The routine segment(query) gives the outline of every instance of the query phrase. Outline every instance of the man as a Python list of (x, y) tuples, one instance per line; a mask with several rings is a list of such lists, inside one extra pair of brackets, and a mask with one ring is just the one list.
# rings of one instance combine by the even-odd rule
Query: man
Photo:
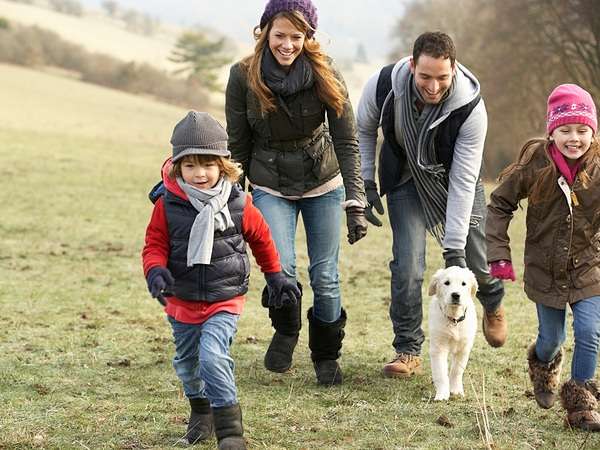
[(380, 193), (387, 196), (388, 212), (393, 234), (391, 270), (391, 298), (390, 315), (395, 336), (393, 343), (397, 356), (382, 369), (386, 377), (407, 377), (421, 371), (422, 360), (420, 354), (424, 336), (422, 328), (422, 285), (425, 268), (425, 243), (426, 231), (430, 232), (442, 247), (446, 267), (455, 265), (471, 268), (480, 286), (477, 295), (484, 308), (483, 327), (485, 338), (492, 347), (500, 347), (506, 342), (507, 324), (501, 301), (505, 291), (502, 282), (491, 277), (487, 268), (485, 238), (485, 198), (480, 175), (484, 142), (487, 130), (487, 115), (477, 79), (463, 66), (456, 62), (456, 51), (450, 36), (439, 32), (427, 32), (418, 37), (413, 48), (413, 55), (383, 68), (368, 81), (359, 103), (357, 114), (362, 170), (369, 206), (366, 211), (367, 219), (376, 226), (382, 225), (372, 210), (373, 206), (382, 215), (383, 209), (375, 180), (375, 162), (377, 131), (381, 125), (384, 139), (379, 156), (379, 181)]

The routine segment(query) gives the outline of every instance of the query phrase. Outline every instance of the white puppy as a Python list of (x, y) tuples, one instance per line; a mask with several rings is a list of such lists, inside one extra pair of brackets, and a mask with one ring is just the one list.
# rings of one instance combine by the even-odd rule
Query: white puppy
[[(473, 301), (478, 286), (474, 275), (469, 269), (453, 266), (448, 268), (439, 270), (434, 274), (429, 287), (429, 294), (431, 298), (429, 312), (429, 329), (431, 372), (436, 391), (434, 401), (449, 400), (450, 395), (464, 396), (463, 376), (474, 341), (477, 328), (476, 310)], [(450, 367), (448, 371), (448, 357), (450, 357)]]

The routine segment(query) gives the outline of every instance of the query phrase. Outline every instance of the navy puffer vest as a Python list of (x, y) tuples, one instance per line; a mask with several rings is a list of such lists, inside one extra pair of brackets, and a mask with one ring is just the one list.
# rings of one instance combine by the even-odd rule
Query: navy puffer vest
[(189, 234), (198, 211), (189, 202), (167, 191), (164, 198), (166, 215), (170, 241), (170, 251), (168, 267), (175, 279), (175, 285), (172, 293), (178, 298), (189, 301), (198, 301), (215, 302), (229, 299), (246, 293), (248, 289), (250, 266), (249, 260), (246, 250), (246, 244), (242, 234), (242, 220), (246, 197), (239, 185), (235, 184), (232, 189), (228, 202), (228, 206), (234, 226), (222, 232), (215, 231), (213, 248), (210, 265), (197, 264), (191, 267), (187, 267), (187, 254)]
[[(384, 140), (379, 155), (379, 178), (380, 192), (383, 196), (394, 189), (400, 181), (404, 166), (406, 162), (406, 152), (397, 141), (395, 133), (395, 126), (394, 95), (386, 103), (385, 99), (392, 89), (391, 74), (394, 64), (390, 64), (381, 70), (378, 80), (376, 94), (376, 100), (380, 111), (385, 102), (385, 107), (382, 112), (381, 121), (382, 132)], [(451, 112), (448, 117), (437, 126), (434, 141), (437, 160), (443, 166), (448, 176), (454, 155), (454, 147), (460, 128), (480, 101), (481, 97), (479, 95), (469, 103)]]

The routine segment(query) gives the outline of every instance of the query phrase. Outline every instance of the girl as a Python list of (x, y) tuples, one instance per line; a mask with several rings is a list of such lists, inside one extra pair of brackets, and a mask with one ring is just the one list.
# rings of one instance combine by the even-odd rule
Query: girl
[[(307, 237), (310, 282), (314, 295), (313, 307), (308, 310), (309, 330), (309, 345), (318, 383), (328, 385), (342, 383), (342, 373), (337, 361), (342, 344), (346, 314), (341, 305), (338, 269), (341, 212), (344, 207), (347, 216), (348, 240), (352, 244), (366, 235), (367, 223), (364, 216), (365, 196), (361, 176), (355, 121), (344, 82), (313, 36), (317, 26), (316, 8), (310, 0), (269, 0), (254, 34), (257, 41), (254, 53), (232, 67), (226, 91), (226, 112), (229, 144), (233, 157), (241, 163), (253, 189), (251, 197), (268, 222), (281, 258), (283, 271), (290, 280), (296, 280), (295, 237), (298, 215), (302, 214)], [(299, 303), (279, 309), (268, 308), (275, 334), (264, 358), (265, 368), (275, 372), (285, 372), (290, 368), (301, 325), (301, 307)]]
[(593, 379), (597, 363), (600, 333), (600, 146), (596, 136), (597, 128), (596, 108), (589, 93), (572, 83), (556, 87), (548, 98), (547, 121), (547, 139), (532, 139), (525, 144), (516, 162), (507, 168), (500, 176), (501, 184), (491, 193), (486, 230), (491, 274), (497, 278), (514, 280), (507, 230), (514, 211), (521, 199), (528, 198), (526, 226), (524, 285), (527, 296), (536, 303), (539, 326), (536, 342), (528, 349), (529, 374), (533, 384), (536, 401), (543, 409), (553, 406), (558, 389), (563, 355), (561, 347), (566, 335), (566, 304), (570, 306), (573, 315), (574, 351), (571, 367), (571, 379), (564, 383), (560, 391), (561, 403), (567, 411), (567, 421), (570, 426), (595, 431), (600, 430), (600, 415), (596, 410), (600, 395)]
[(143, 257), (144, 271), (151, 294), (162, 302), (173, 330), (176, 352), (173, 364), (191, 406), (186, 438), (189, 443), (196, 443), (209, 438), (215, 432), (220, 448), (245, 449), (241, 415), (233, 373), (234, 363), (229, 352), (248, 287), (250, 265), (246, 254), (245, 241), (249, 244), (265, 276), (271, 295), (269, 302), (278, 306), (284, 293), (289, 302), (300, 297), (299, 289), (282, 274), (277, 253), (268, 228), (261, 215), (236, 182), (242, 170), (229, 159), (226, 131), (209, 114), (192, 111), (175, 126), (172, 138), (173, 156), (163, 167), (163, 180), (166, 193), (157, 200), (147, 229)]

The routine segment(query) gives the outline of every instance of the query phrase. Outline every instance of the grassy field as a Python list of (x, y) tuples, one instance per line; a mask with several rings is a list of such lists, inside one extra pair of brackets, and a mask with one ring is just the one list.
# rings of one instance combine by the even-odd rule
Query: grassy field
[[(0, 448), (94, 449), (99, 448), (136, 449), (181, 447), (188, 407), (170, 363), (173, 351), (169, 327), (158, 303), (149, 297), (141, 271), (140, 256), (144, 231), (152, 207), (145, 195), (158, 176), (160, 164), (170, 151), (168, 143), (172, 127), (185, 111), (124, 94), (18, 68), (0, 65), (0, 147), (3, 208), (0, 223)], [(250, 448), (285, 449), (599, 449), (600, 437), (563, 428), (560, 406), (547, 411), (536, 408), (526, 370), (525, 349), (536, 333), (534, 306), (524, 297), (519, 282), (508, 286), (506, 302), (510, 323), (510, 338), (505, 348), (490, 349), (479, 331), (466, 376), (466, 399), (434, 404), (426, 343), (424, 349), (426, 369), (422, 376), (408, 380), (387, 380), (380, 375), (381, 366), (393, 355), (391, 326), (388, 318), (389, 290), (390, 229), (370, 229), (367, 238), (352, 247), (344, 243), (340, 261), (344, 304), (349, 314), (341, 362), (346, 378), (342, 387), (317, 388), (307, 346), (307, 325), (303, 328), (292, 371), (282, 375), (266, 372), (261, 362), (272, 332), (266, 311), (260, 305), (261, 275), (254, 269), (248, 301), (233, 348), (246, 434)], [(298, 253), (302, 283), (307, 286), (307, 259), (303, 234), (299, 232)], [(439, 248), (430, 244), (428, 277), (441, 263)], [(512, 230), (518, 242), (522, 237), (523, 214), (519, 214)], [(311, 295), (307, 288), (303, 309), (310, 307)], [(521, 261), (522, 245), (516, 244), (516, 261)], [(215, 448), (214, 440), (197, 448)], [(573, 355), (569, 336), (568, 361)], [(489, 435), (481, 436), (486, 423)], [(520, 263), (517, 276), (522, 279)]]

